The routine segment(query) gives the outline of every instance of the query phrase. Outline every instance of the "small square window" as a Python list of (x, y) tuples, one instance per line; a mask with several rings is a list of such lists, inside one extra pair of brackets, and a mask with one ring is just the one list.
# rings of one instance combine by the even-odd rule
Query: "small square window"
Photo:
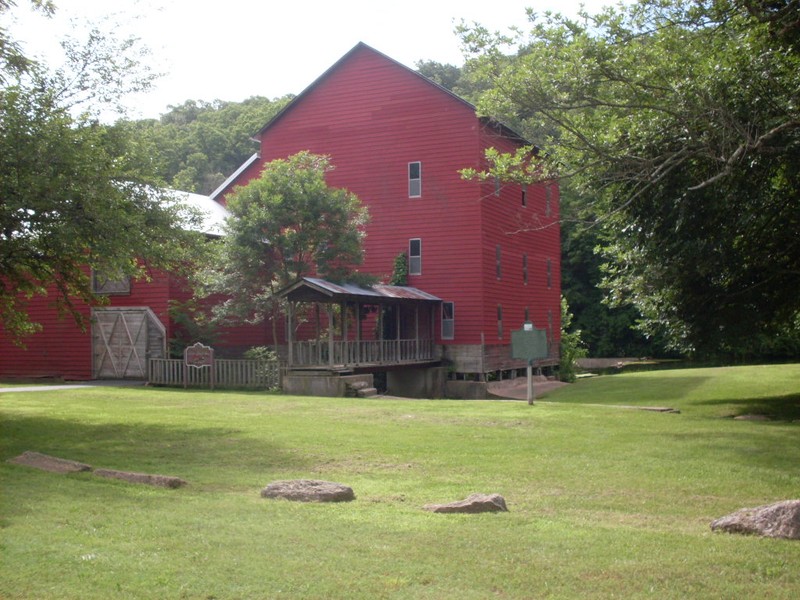
[(421, 162), (417, 161), (408, 163), (408, 191), (409, 197), (421, 197)]

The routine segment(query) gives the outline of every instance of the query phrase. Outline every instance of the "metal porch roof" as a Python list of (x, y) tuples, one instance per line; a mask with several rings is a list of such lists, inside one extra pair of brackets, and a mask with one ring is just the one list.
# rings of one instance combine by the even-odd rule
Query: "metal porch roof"
[(441, 302), (440, 298), (413, 287), (385, 285), (380, 284), (369, 287), (363, 287), (353, 284), (338, 284), (318, 278), (304, 277), (275, 294), (293, 301), (317, 301), (322, 302), (353, 301), (370, 302), (378, 304), (385, 304), (405, 301), (420, 302)]

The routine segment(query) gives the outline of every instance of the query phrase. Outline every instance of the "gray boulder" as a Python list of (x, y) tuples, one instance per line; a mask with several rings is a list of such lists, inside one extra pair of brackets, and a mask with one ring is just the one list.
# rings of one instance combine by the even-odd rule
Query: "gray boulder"
[(745, 508), (711, 522), (711, 530), (732, 533), (759, 535), (766, 537), (793, 539), (800, 539), (800, 500), (789, 500), (754, 508)]
[(283, 480), (270, 483), (261, 491), (261, 498), (283, 499), (302, 502), (336, 502), (351, 501), (355, 499), (353, 489), (345, 485), (339, 483), (315, 480)]
[(422, 509), (437, 513), (468, 513), (472, 514), (476, 513), (508, 511), (504, 498), (498, 494), (481, 494), (477, 493), (469, 496), (466, 499), (446, 504), (435, 504), (425, 505)]

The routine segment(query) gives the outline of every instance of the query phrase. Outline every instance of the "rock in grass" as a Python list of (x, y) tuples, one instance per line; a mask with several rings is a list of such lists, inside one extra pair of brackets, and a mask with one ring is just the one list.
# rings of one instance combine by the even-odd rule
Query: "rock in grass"
[(800, 539), (800, 500), (789, 500), (753, 508), (745, 508), (711, 522), (711, 530), (734, 533), (757, 535), (765, 537), (792, 539)]
[(426, 510), (437, 513), (476, 513), (508, 511), (504, 498), (498, 494), (476, 494), (469, 495), (466, 499), (446, 504), (430, 504), (423, 507)]
[(22, 465), (56, 473), (66, 473), (90, 471), (92, 468), (90, 465), (71, 460), (56, 457), (31, 451), (27, 451), (22, 454), (7, 461), (9, 463)]
[(107, 469), (95, 469), (94, 474), (101, 477), (123, 480), (129, 482), (169, 488), (177, 488), (187, 484), (186, 481), (178, 477), (130, 472)]
[(280, 499), (303, 502), (341, 502), (354, 500), (355, 496), (352, 488), (339, 483), (315, 480), (285, 480), (275, 481), (267, 485), (261, 492), (261, 496), (265, 498)]

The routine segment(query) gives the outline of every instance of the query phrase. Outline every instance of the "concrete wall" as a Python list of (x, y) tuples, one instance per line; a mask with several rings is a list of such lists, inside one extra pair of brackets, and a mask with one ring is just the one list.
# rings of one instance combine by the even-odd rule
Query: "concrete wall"
[(406, 369), (387, 372), (387, 392), (391, 395), (412, 398), (447, 398), (445, 391), (448, 369), (443, 367), (415, 369)]
[(347, 384), (357, 381), (365, 381), (369, 386), (373, 386), (373, 378), (371, 374), (344, 376), (326, 371), (289, 371), (283, 377), (282, 388), (285, 393), (295, 395), (302, 395), (328, 397), (347, 397)]

